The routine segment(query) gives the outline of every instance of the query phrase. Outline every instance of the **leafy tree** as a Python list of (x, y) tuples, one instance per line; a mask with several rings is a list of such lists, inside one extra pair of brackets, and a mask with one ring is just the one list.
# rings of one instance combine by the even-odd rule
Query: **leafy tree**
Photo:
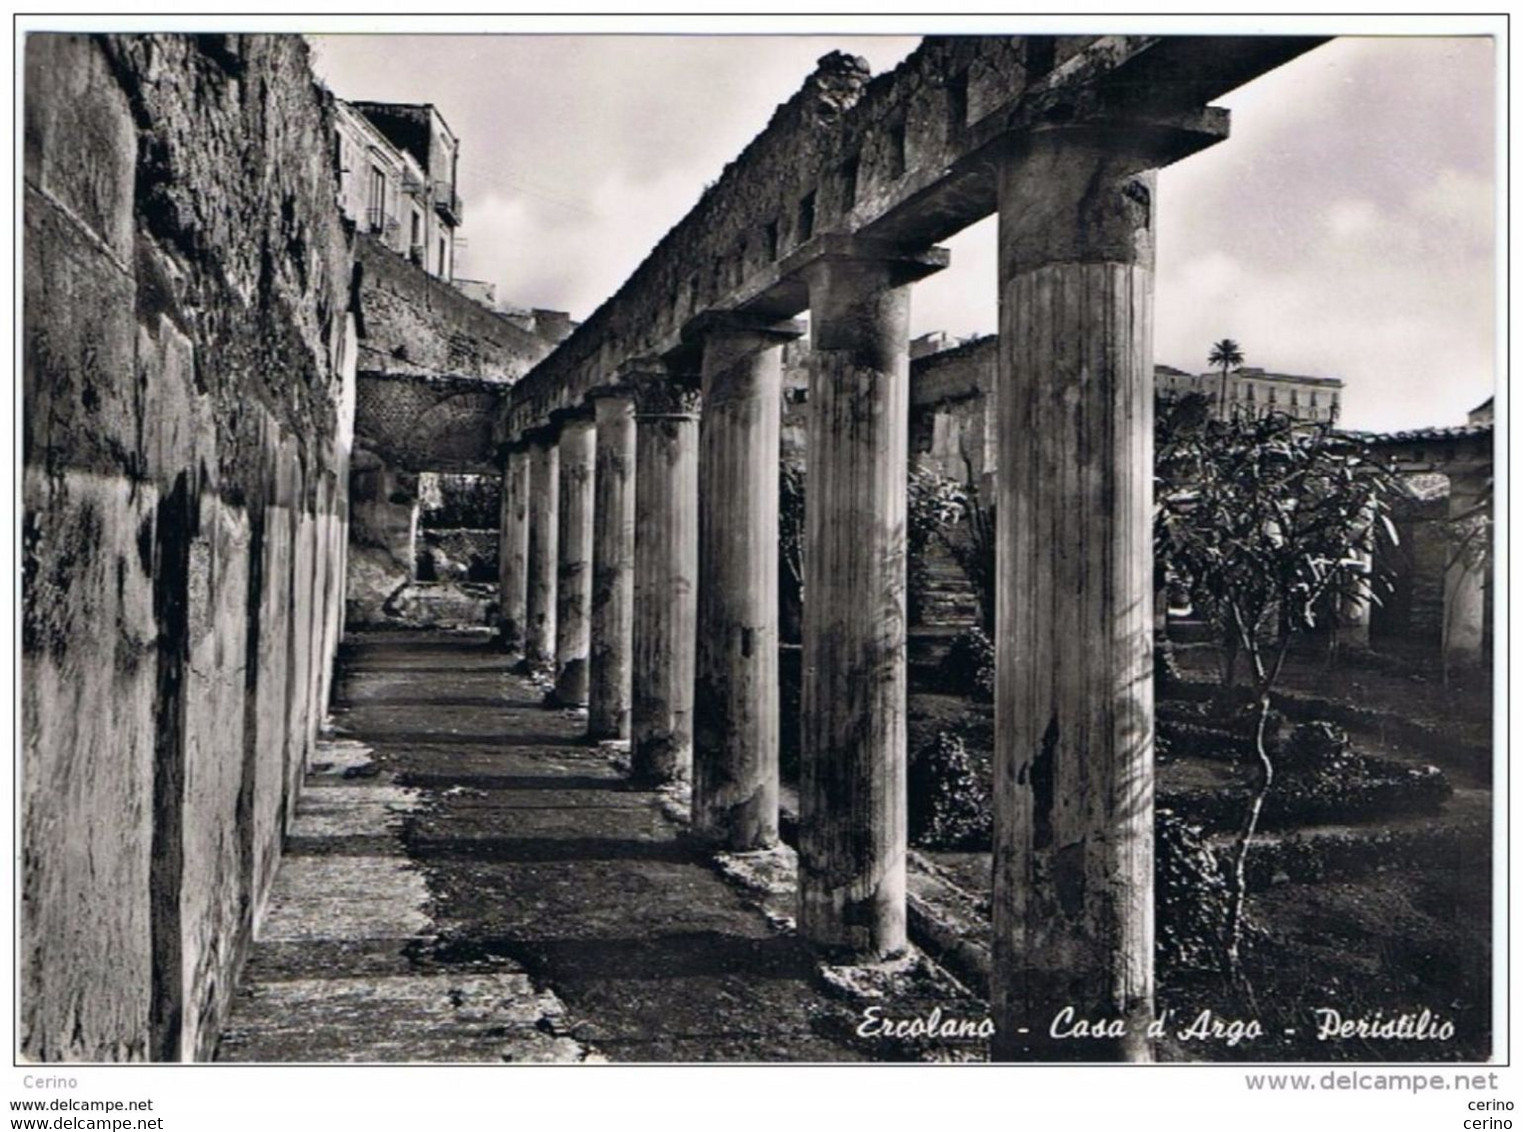
[(1179, 421), (1159, 444), (1155, 547), (1177, 573), (1190, 579), (1229, 654), (1247, 658), (1257, 710), (1254, 744), (1261, 776), (1233, 850), (1232, 891), (1223, 939), (1227, 973), (1238, 976), (1247, 853), (1276, 770), (1266, 739), (1272, 697), (1292, 641), (1331, 609), (1353, 600), (1379, 600), (1379, 590), (1390, 590), (1387, 575), (1369, 569), (1365, 555), (1378, 539), (1396, 540), (1389, 513), (1399, 488), (1394, 473), (1361, 442), (1333, 432), (1329, 426), (1300, 424), (1279, 413), (1256, 419)]
[(1241, 348), (1234, 340), (1227, 338), (1213, 344), (1208, 359), (1208, 364), (1221, 367), (1220, 397), (1218, 403), (1220, 407), (1220, 414), (1224, 419), (1227, 415), (1227, 378), (1229, 369), (1239, 367), (1244, 363), (1244, 357)]
[(805, 501), (806, 480), (805, 471), (799, 462), (785, 457), (780, 463), (779, 488), (779, 624), (781, 640), (795, 642), (801, 639), (804, 577)]

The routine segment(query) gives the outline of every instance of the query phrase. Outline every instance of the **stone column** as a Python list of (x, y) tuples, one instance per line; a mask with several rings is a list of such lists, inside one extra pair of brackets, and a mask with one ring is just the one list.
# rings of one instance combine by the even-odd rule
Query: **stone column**
[(658, 373), (641, 384), (636, 406), (637, 453), (635, 522), (634, 599), (631, 739), (633, 772), (637, 778), (655, 783), (690, 779), (692, 764), (692, 720), (697, 634), (698, 530), (698, 393), (673, 377)]
[[(1351, 593), (1340, 601), (1339, 615), (1335, 634), (1338, 645), (1358, 650), (1370, 648), (1371, 599), (1367, 591), (1355, 594)], [(1357, 571), (1366, 578), (1366, 585), (1373, 568), (1373, 552), (1367, 548), (1353, 553), (1361, 560)]]
[(631, 667), (634, 562), (635, 436), (633, 393), (627, 388), (611, 385), (588, 394), (596, 413), (596, 455), (590, 648), (588, 738), (593, 741), (628, 740), (630, 733)]
[(559, 417), (559, 501), (555, 686), (548, 699), (556, 706), (585, 706), (588, 701), (588, 663), (591, 603), (595, 427), (589, 414)]
[(782, 343), (800, 334), (798, 323), (769, 324), (734, 315), (702, 315), (688, 327), (687, 336), (701, 342), (703, 415), (699, 444), (699, 583), (693, 750), (693, 824), (696, 834), (730, 850), (772, 847), (778, 839), (778, 699), (777, 562)]
[(811, 349), (806, 510), (799, 848), (799, 932), (821, 951), (846, 959), (872, 961), (900, 953), (906, 948), (906, 501), (908, 464), (910, 283), (948, 262), (943, 248), (915, 256), (861, 239), (829, 236), (813, 241), (784, 263), (783, 272), (800, 271), (810, 287)]
[(529, 453), (530, 467), (527, 621), (524, 656), (529, 666), (550, 665), (555, 657), (557, 566), (558, 561), (559, 451), (553, 433), (545, 429), (532, 437)]
[(1473, 665), (1483, 661), (1486, 559), (1489, 549), (1479, 510), (1485, 497), (1485, 480), (1452, 474), (1448, 506), (1450, 524), (1445, 537), (1445, 567), (1443, 601), (1442, 652), (1445, 667)]
[[(1059, 127), (1007, 142), (998, 161), (1000, 327), (998, 344), (997, 651), (992, 984), (995, 1056), (1002, 1059), (1148, 1060), (1146, 1028), (1153, 1015), (1153, 811), (1152, 308), (1155, 169), (1225, 135), (1225, 121), (1212, 111), (1184, 127)], [(1069, 1005), (1079, 1018), (1120, 1019), (1128, 1036), (1107, 1041), (1049, 1038), (1053, 1017)]]
[(526, 445), (519, 443), (508, 448), (504, 470), (501, 509), (499, 551), (499, 594), (502, 642), (509, 651), (520, 652), (524, 649), (527, 620), (529, 534), (529, 479), (530, 456)]

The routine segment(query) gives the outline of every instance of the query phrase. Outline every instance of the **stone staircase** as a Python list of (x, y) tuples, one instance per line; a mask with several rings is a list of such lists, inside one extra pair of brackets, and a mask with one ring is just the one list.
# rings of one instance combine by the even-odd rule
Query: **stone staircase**
[(940, 542), (932, 541), (926, 552), (927, 579), (921, 593), (919, 624), (923, 626), (956, 626), (973, 625), (979, 623), (979, 603), (976, 589), (961, 567)]

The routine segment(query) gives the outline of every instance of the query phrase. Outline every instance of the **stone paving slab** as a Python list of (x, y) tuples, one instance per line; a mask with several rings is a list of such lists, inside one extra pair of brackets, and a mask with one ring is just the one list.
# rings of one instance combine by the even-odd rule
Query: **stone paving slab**
[(506, 658), (483, 638), (377, 635), (347, 641), (336, 681), (334, 720), (342, 735), (318, 752), (264, 923), (221, 1047), (223, 1059), (279, 1061), (448, 1061), (823, 1062), (903, 1059), (905, 1052), (852, 1039), (861, 1007), (825, 984), (812, 954), (772, 903), (788, 900), (778, 872), (789, 860), (732, 860), (725, 876), (672, 818), (674, 797), (629, 783), (610, 750), (586, 745), (581, 715), (544, 709), (531, 682), (506, 672)]
[(363, 857), (288, 855), (282, 863), (257, 942), (338, 939), (408, 939), (426, 935), (432, 922), (422, 910), (429, 896), (422, 872), (408, 860), (391, 857)]
[(395, 776), (377, 763), (371, 746), (352, 738), (337, 737), (320, 743), (294, 817), (284, 856), (217, 1053), (218, 1061), (329, 1063), (548, 1063), (598, 1060), (598, 1054), (565, 1033), (565, 1008), (553, 992), (535, 985), (522, 966), (503, 958), (441, 965), (438, 958), (439, 928), (428, 910), (431, 898), (423, 869), (409, 857), (403, 839), (406, 825), (425, 803), (422, 790), (395, 784)]

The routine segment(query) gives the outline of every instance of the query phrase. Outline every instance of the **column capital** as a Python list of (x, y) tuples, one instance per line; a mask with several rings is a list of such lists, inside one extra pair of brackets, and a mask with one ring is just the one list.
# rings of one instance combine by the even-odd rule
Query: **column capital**
[(868, 237), (838, 233), (823, 233), (802, 245), (779, 263), (780, 277), (798, 274), (807, 275), (831, 266), (856, 265), (877, 267), (886, 273), (892, 286), (910, 283), (948, 267), (951, 252), (945, 247), (916, 247)]
[(664, 419), (697, 419), (700, 414), (701, 395), (699, 390), (681, 379), (671, 376), (659, 379), (648, 377), (636, 383), (635, 408), (637, 421), (644, 421)]
[(1119, 108), (1103, 92), (1089, 90), (1076, 95), (1072, 92), (1021, 103), (1011, 114), (990, 117), (977, 125), (975, 140), (958, 164), (981, 163), (1021, 154), (1043, 144), (1104, 149), (1117, 156), (1126, 155), (1141, 169), (1161, 169), (1226, 139), (1230, 132), (1230, 112), (1223, 107), (1205, 106), (1176, 109)]
[(512, 457), (526, 454), (531, 446), (526, 434), (520, 434), (517, 438), (498, 442), (495, 449), (496, 464), (499, 469), (506, 469), (509, 461)]
[(553, 445), (558, 437), (559, 427), (557, 423), (548, 422), (523, 430), (519, 443), (528, 448), (538, 445)]
[(547, 428), (554, 433), (558, 434), (565, 426), (577, 423), (591, 424), (594, 419), (590, 403), (578, 406), (564, 407), (552, 411), (549, 415)]
[(694, 316), (681, 328), (681, 336), (684, 342), (700, 345), (713, 336), (755, 336), (759, 345), (776, 345), (802, 337), (806, 331), (803, 322), (797, 319), (780, 320), (743, 311), (711, 309)]

